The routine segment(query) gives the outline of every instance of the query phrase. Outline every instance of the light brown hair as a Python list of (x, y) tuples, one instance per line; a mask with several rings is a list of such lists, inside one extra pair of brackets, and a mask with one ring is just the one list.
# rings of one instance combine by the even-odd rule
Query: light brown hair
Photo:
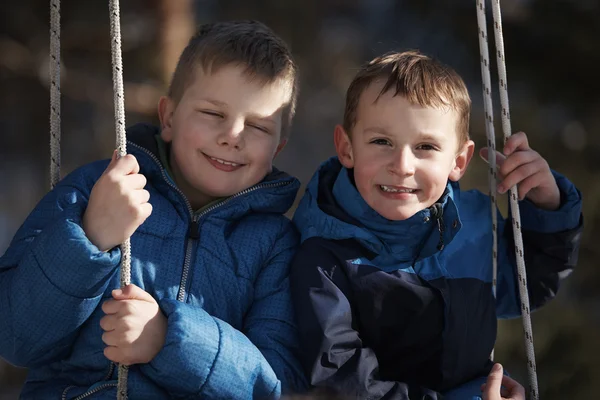
[(457, 113), (458, 119), (456, 128), (460, 146), (469, 140), (469, 124), (471, 101), (465, 84), (461, 77), (451, 68), (434, 59), (416, 51), (389, 53), (374, 59), (361, 68), (351, 83), (347, 91), (343, 126), (348, 135), (356, 123), (358, 104), (362, 93), (373, 83), (379, 81), (386, 81), (376, 100), (390, 90), (394, 90), (394, 96), (400, 95), (407, 99), (411, 104), (417, 104), (424, 107), (449, 107)]
[(291, 124), (295, 112), (298, 89), (297, 67), (286, 43), (269, 28), (260, 22), (248, 20), (213, 23), (203, 25), (191, 39), (181, 55), (171, 81), (168, 93), (169, 97), (174, 100), (176, 104), (180, 101), (187, 87), (194, 82), (196, 72), (199, 66), (208, 73), (215, 73), (219, 68), (229, 65), (235, 65), (244, 68), (244, 73), (251, 79), (259, 79), (264, 85), (280, 82), (289, 88), (289, 100), (283, 109), (282, 122), (282, 138), (288, 137)]

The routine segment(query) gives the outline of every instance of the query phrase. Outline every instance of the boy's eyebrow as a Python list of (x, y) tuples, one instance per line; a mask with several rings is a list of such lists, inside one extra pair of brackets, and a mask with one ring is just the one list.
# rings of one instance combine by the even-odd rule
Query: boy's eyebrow
[(419, 136), (420, 141), (421, 140), (428, 141), (439, 142), (443, 141), (444, 135), (438, 135), (429, 133), (421, 132)]
[(380, 126), (374, 126), (363, 129), (365, 130), (363, 131), (366, 132), (376, 133), (389, 135), (388, 129), (384, 127)]
[(228, 105), (227, 103), (217, 100), (209, 98), (202, 98), (199, 100), (205, 101), (219, 107), (227, 107)]

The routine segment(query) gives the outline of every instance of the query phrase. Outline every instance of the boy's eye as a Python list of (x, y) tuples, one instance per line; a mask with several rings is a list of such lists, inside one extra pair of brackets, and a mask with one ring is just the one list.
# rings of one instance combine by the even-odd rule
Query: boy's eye
[(418, 146), (417, 149), (422, 150), (430, 151), (433, 150), (437, 150), (437, 149), (434, 145), (428, 144), (422, 144)]
[(390, 145), (390, 144), (389, 140), (380, 138), (379, 139), (375, 139), (371, 141), (372, 144), (381, 145)]
[(246, 124), (250, 127), (256, 129), (265, 133), (269, 133), (269, 130), (266, 128), (260, 125), (254, 124)]
[(223, 115), (217, 112), (210, 110), (200, 110), (201, 113), (207, 115), (220, 118), (223, 118)]

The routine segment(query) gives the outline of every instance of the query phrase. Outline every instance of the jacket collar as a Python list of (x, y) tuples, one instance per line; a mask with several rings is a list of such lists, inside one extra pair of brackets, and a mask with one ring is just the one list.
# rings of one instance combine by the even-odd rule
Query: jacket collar
[[(323, 164), (310, 182), (305, 195), (294, 218), (301, 231), (303, 240), (310, 236), (319, 236), (331, 239), (345, 239), (352, 238), (360, 241), (366, 248), (391, 262), (412, 262), (428, 257), (441, 250), (452, 241), (461, 226), (455, 197), (458, 193), (458, 185), (449, 182), (442, 198), (434, 205), (417, 213), (409, 219), (402, 221), (391, 221), (381, 216), (366, 203), (351, 180), (351, 172), (342, 166), (335, 156)], [(333, 194), (327, 199), (326, 193)]]

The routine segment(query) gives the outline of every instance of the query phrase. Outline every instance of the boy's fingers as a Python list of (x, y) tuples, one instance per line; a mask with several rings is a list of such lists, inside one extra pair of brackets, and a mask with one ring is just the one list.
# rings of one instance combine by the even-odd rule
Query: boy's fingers
[(121, 353), (117, 347), (111, 346), (106, 346), (104, 350), (104, 354), (107, 359), (116, 363), (121, 363), (122, 360)]
[(507, 156), (511, 154), (516, 151), (526, 150), (530, 149), (528, 142), (527, 135), (523, 132), (519, 132), (510, 136), (504, 146), (503, 154)]
[(544, 175), (541, 171), (528, 177), (521, 182), (518, 187), (518, 194), (519, 200), (523, 200), (531, 190), (539, 186), (541, 181), (543, 180)]
[[(503, 165), (503, 164), (506, 159), (506, 157), (501, 153), (495, 150), (496, 154), (496, 162), (497, 168), (498, 168)], [(488, 163), (488, 157), (489, 149), (486, 147), (480, 149), (479, 153), (481, 158), (487, 163)]]
[(112, 331), (108, 332), (104, 332), (102, 335), (102, 341), (108, 346), (116, 346), (118, 343), (118, 334)]
[(514, 398), (525, 398), (525, 388), (515, 380), (507, 376), (503, 376), (502, 381), (502, 385), (506, 388), (507, 394)]
[(126, 175), (135, 174), (139, 173), (140, 169), (139, 165), (135, 157), (131, 154), (127, 154), (120, 158), (113, 164), (108, 166), (110, 169), (121, 175)]
[(538, 172), (537, 168), (536, 163), (528, 163), (518, 167), (506, 176), (504, 178), (501, 183), (498, 187), (498, 191), (502, 194), (512, 187), (520, 183), (529, 177), (537, 173)]
[(148, 203), (149, 199), (150, 199), (150, 195), (148, 191), (143, 189), (139, 189), (141, 190), (135, 190), (133, 194), (132, 193), (134, 203), (137, 204), (141, 204)]
[(120, 305), (116, 300), (110, 299), (109, 299), (102, 304), (102, 310), (105, 314), (110, 315), (115, 314), (119, 311), (120, 307)]
[(505, 176), (509, 174), (514, 170), (520, 166), (526, 164), (534, 162), (541, 158), (538, 153), (532, 150), (527, 151), (521, 151), (511, 154), (498, 168), (500, 175)]
[(115, 316), (111, 314), (112, 315), (106, 315), (100, 319), (100, 326), (103, 330), (107, 332), (111, 331), (115, 329), (116, 321)]
[(133, 173), (128, 175), (123, 178), (123, 184), (132, 189), (142, 189), (146, 186), (147, 180), (147, 178), (142, 174), (133, 174)]

